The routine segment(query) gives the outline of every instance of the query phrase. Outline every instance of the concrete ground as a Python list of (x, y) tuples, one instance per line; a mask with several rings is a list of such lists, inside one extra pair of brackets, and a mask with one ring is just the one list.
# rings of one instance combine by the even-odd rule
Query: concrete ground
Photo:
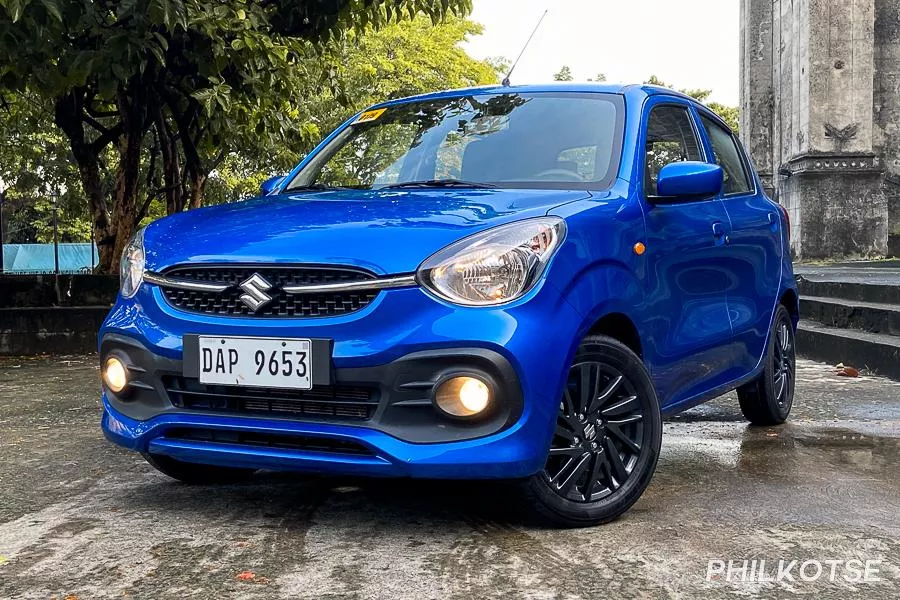
[[(250, 483), (224, 487), (188, 487), (165, 479), (136, 456), (105, 443), (99, 430), (98, 375), (93, 357), (0, 359), (0, 598), (388, 598), (392, 600), (442, 598), (791, 598), (900, 598), (900, 383), (869, 377), (839, 378), (825, 365), (801, 361), (794, 414), (787, 425), (775, 428), (747, 428), (733, 394), (667, 421), (658, 471), (647, 492), (626, 516), (604, 527), (576, 530), (550, 530), (531, 525), (512, 512), (508, 489), (484, 484), (310, 479), (293, 475), (258, 475)], [(757, 563), (751, 563), (743, 583), (739, 571), (707, 581), (709, 561), (766, 560), (765, 577), (774, 577), (781, 559), (808, 563), (803, 580), (795, 567), (778, 583), (759, 583)], [(860, 576), (841, 562), (832, 583), (827, 562), (872, 560), (869, 583), (847, 582)], [(816, 578), (816, 563), (826, 571)]]

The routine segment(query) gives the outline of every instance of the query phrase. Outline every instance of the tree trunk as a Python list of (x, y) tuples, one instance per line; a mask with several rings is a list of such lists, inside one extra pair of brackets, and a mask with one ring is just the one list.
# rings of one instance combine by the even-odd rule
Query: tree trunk
[(190, 208), (193, 209), (200, 208), (203, 203), (203, 197), (205, 186), (208, 176), (200, 173), (192, 173), (190, 179)]
[(84, 100), (83, 91), (76, 89), (57, 99), (55, 103), (55, 122), (67, 137), (77, 166), (84, 194), (87, 198), (91, 217), (93, 238), (98, 246), (99, 256), (98, 271), (107, 273), (114, 271), (114, 237), (101, 180), (99, 155), (105, 146), (97, 143), (89, 143), (86, 139), (82, 118), (83, 104)]
[(163, 171), (166, 202), (166, 214), (170, 215), (184, 211), (184, 188), (176, 140), (167, 123), (161, 106), (155, 118), (155, 124), (160, 144)]
[(141, 170), (141, 152), (145, 129), (145, 106), (141, 100), (122, 96), (119, 101), (119, 112), (122, 117), (124, 133), (118, 141), (119, 161), (116, 172), (115, 200), (111, 220), (115, 228), (114, 234), (115, 238), (113, 260), (117, 262), (134, 232)]

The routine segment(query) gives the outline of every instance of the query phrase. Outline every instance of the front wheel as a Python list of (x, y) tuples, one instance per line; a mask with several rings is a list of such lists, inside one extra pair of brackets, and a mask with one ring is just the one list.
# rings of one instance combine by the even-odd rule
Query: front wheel
[(654, 473), (660, 449), (662, 429), (658, 400), (649, 375), (640, 358), (625, 345), (608, 336), (588, 336), (581, 344), (568, 375), (546, 464), (542, 471), (529, 478), (525, 484), (526, 498), (536, 512), (556, 525), (571, 526), (588, 526), (609, 522), (628, 510), (644, 492)]
[(792, 407), (796, 375), (795, 352), (795, 340), (793, 324), (789, 312), (781, 304), (777, 309), (770, 334), (764, 369), (757, 379), (743, 386), (737, 390), (740, 407), (745, 417), (754, 425), (775, 425), (783, 423), (787, 418)]

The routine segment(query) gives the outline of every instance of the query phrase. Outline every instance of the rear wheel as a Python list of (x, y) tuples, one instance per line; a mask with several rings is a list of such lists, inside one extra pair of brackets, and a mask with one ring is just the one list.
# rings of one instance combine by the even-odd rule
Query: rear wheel
[(754, 425), (774, 425), (783, 423), (787, 418), (792, 407), (796, 375), (794, 329), (790, 314), (784, 306), (780, 305), (776, 312), (769, 341), (764, 369), (758, 378), (737, 390), (740, 406), (745, 417)]
[(624, 344), (605, 336), (588, 336), (583, 342), (570, 369), (545, 467), (526, 482), (526, 497), (536, 512), (555, 524), (566, 526), (589, 526), (611, 521), (629, 509), (647, 487), (656, 467), (661, 441), (661, 417), (655, 390), (641, 359)]
[(144, 453), (143, 456), (147, 462), (159, 471), (170, 477), (187, 484), (213, 484), (232, 483), (244, 480), (254, 473), (254, 470), (183, 462), (167, 456), (156, 454)]

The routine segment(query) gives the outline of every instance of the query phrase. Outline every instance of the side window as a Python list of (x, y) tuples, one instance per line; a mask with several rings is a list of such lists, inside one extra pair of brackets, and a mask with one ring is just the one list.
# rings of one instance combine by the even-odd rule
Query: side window
[(702, 160), (699, 143), (686, 107), (663, 105), (653, 108), (648, 119), (644, 177), (644, 191), (647, 196), (657, 196), (657, 181), (660, 170), (666, 165), (674, 162)]
[(741, 153), (737, 147), (734, 137), (729, 131), (705, 116), (701, 115), (701, 120), (708, 134), (715, 157), (716, 163), (724, 170), (723, 194), (749, 193), (752, 189)]

